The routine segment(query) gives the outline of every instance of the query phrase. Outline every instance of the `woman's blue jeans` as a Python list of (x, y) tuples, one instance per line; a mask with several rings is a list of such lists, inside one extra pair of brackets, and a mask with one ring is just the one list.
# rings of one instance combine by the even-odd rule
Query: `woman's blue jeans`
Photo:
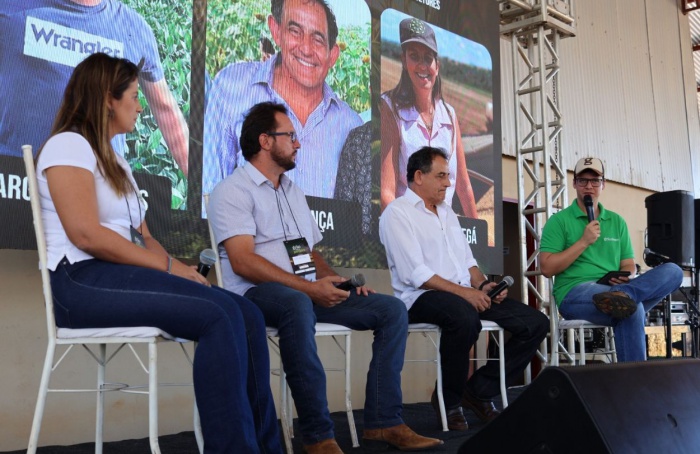
[[(676, 265), (672, 263), (667, 263), (656, 267), (644, 273), (624, 284), (612, 286), (602, 285), (595, 282), (588, 282), (577, 285), (569, 291), (559, 307), (559, 311), (565, 319), (574, 320), (586, 320), (592, 323), (607, 326), (613, 326), (618, 362), (641, 361), (646, 360), (645, 314), (660, 302), (664, 297), (680, 287), (683, 276), (682, 270)], [(623, 320), (615, 319), (598, 310), (593, 303), (593, 295), (612, 291), (622, 291), (638, 302), (637, 311), (629, 317)]]
[(174, 336), (198, 342), (194, 360), (193, 377), (196, 398), (205, 444), (205, 453), (282, 453), (276, 415), (269, 384), (269, 357), (263, 317), (255, 305), (245, 298), (217, 287), (210, 287), (159, 271), (140, 267), (116, 264), (94, 259), (70, 264), (65, 258), (51, 274), (56, 323), (59, 327), (82, 328), (149, 326), (156, 327)]

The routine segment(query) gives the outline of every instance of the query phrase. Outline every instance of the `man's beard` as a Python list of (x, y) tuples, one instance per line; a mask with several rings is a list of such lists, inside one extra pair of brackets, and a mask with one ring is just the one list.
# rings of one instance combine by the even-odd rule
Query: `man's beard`
[(281, 167), (287, 171), (294, 169), (296, 166), (294, 159), (293, 160), (294, 155), (287, 157), (284, 156), (276, 150), (272, 151), (271, 156), (274, 162)]

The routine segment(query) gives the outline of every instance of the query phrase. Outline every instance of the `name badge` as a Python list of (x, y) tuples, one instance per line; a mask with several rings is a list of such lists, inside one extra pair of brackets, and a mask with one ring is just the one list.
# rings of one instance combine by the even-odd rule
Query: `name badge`
[(315, 264), (312, 257), (310, 248), (306, 239), (302, 237), (297, 239), (283, 241), (289, 257), (293, 272), (296, 275), (302, 276), (316, 272)]
[(130, 226), (131, 242), (143, 248), (146, 248), (145, 239), (144, 241), (143, 235), (139, 232), (132, 226)]

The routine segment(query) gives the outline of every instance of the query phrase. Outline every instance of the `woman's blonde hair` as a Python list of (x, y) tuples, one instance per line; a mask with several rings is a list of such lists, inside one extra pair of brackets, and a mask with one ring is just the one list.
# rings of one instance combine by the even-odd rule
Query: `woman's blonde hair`
[(128, 60), (115, 58), (103, 53), (96, 53), (89, 56), (76, 66), (65, 89), (62, 101), (52, 127), (51, 136), (64, 132), (75, 132), (84, 137), (91, 146), (95, 154), (99, 170), (105, 179), (118, 195), (123, 196), (134, 189), (128, 177), (125, 170), (120, 166), (110, 141), (109, 126), (113, 113), (108, 104), (110, 97), (119, 101), (129, 86), (138, 78), (139, 68)]

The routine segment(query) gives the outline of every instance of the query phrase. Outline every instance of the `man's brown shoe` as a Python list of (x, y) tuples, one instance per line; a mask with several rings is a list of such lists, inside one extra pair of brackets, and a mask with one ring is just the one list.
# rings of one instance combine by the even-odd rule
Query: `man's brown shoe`
[(362, 446), (365, 450), (376, 452), (381, 452), (385, 451), (391, 446), (403, 451), (420, 451), (430, 449), (443, 444), (442, 440), (424, 437), (417, 434), (404, 424), (393, 426), (393, 427), (377, 429), (365, 429), (363, 433)]
[(471, 410), (484, 422), (489, 422), (496, 418), (501, 412), (495, 408), (495, 406), (491, 400), (480, 400), (472, 396), (466, 392), (464, 392), (461, 401), (462, 407)]
[(626, 293), (619, 291), (614, 291), (612, 292), (604, 292), (593, 295), (593, 302), (597, 309), (615, 319), (626, 319), (637, 311), (637, 303), (629, 297)]
[(326, 439), (314, 444), (304, 446), (305, 452), (309, 454), (343, 454), (343, 452), (337, 444), (335, 439), (331, 438), (332, 439)]
[[(451, 408), (446, 408), (447, 425), (449, 430), (458, 431), (466, 431), (469, 427), (467, 422), (463, 414), (462, 408), (459, 405)], [(436, 415), (440, 427), (442, 430), (442, 423), (439, 404), (436, 391), (433, 391), (431, 398), (431, 403)]]

